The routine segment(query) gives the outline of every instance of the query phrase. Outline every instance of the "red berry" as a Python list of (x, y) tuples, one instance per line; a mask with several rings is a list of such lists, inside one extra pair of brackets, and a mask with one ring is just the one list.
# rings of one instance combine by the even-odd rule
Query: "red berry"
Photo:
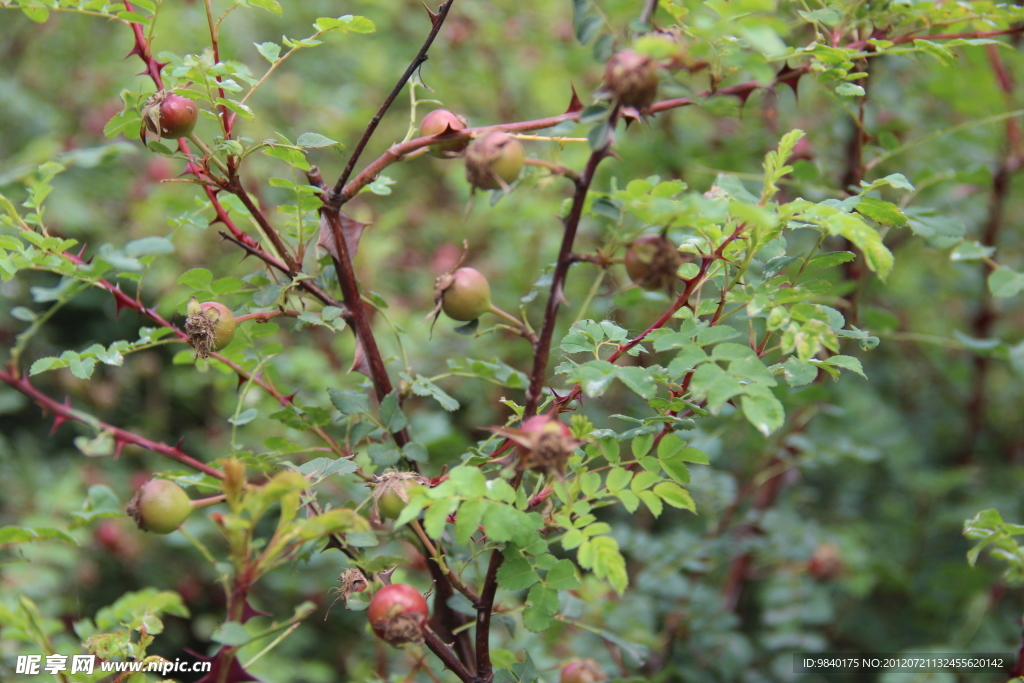
[(639, 54), (630, 50), (623, 50), (613, 55), (607, 62), (604, 80), (605, 87), (622, 105), (642, 109), (648, 107), (656, 97), (659, 81), (657, 66), (649, 56)]
[(146, 483), (129, 502), (127, 512), (136, 522), (141, 529), (159, 534), (169, 534), (178, 528), (190, 514), (193, 508), (190, 498), (180, 486), (173, 482), (166, 480), (154, 479)]
[(648, 290), (670, 289), (676, 280), (676, 273), (680, 265), (688, 259), (680, 253), (674, 244), (664, 236), (649, 234), (639, 237), (630, 244), (625, 255), (625, 266), (630, 279), (639, 286)]
[(422, 642), (422, 630), (428, 616), (428, 609), (425, 599), (415, 588), (407, 584), (391, 584), (380, 589), (371, 599), (367, 612), (371, 626), (376, 635), (391, 645), (397, 645), (408, 642)]
[[(460, 131), (466, 129), (466, 123), (463, 118), (445, 109), (439, 109), (430, 112), (423, 119), (420, 126), (420, 132), (422, 136), (429, 136), (440, 135), (448, 131)], [(429, 146), (429, 153), (435, 157), (444, 158), (449, 158), (457, 155), (466, 149), (471, 141), (467, 139), (458, 139)]]
[(182, 96), (166, 91), (159, 91), (150, 97), (144, 105), (142, 112), (142, 118), (147, 129), (163, 138), (176, 138), (188, 136), (193, 130), (198, 118), (198, 109), (194, 101)]
[(548, 415), (538, 415), (529, 418), (518, 428), (491, 428), (498, 434), (513, 440), (516, 444), (516, 449), (523, 467), (539, 471), (554, 473), (559, 476), (563, 475), (567, 461), (572, 454), (583, 442), (572, 437), (570, 429), (559, 418)]
[(491, 308), (490, 288), (486, 277), (477, 270), (470, 267), (462, 267), (450, 274), (438, 279), (438, 283), (445, 282), (440, 294), (442, 309), (447, 316), (458, 321), (473, 321)]
[(597, 663), (592, 659), (585, 659), (580, 661), (571, 663), (563, 667), (560, 677), (560, 683), (602, 683), (608, 679)]
[(828, 542), (820, 544), (815, 550), (808, 562), (808, 572), (815, 578), (821, 580), (829, 580), (841, 575), (844, 570), (844, 564), (841, 552), (835, 544)]
[(465, 156), (467, 180), (473, 187), (486, 190), (500, 189), (514, 182), (518, 177), (525, 162), (525, 152), (518, 140), (505, 132), (491, 132), (469, 146)]

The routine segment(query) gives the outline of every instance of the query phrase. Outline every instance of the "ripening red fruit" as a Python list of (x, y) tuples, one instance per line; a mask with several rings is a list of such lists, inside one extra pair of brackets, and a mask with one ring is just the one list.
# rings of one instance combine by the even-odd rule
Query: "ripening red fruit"
[(595, 660), (591, 659), (585, 659), (580, 661), (571, 663), (562, 668), (560, 679), (560, 683), (602, 683), (608, 679)]
[(581, 446), (583, 442), (572, 437), (569, 427), (556, 417), (548, 415), (537, 415), (527, 419), (519, 428), (498, 427), (491, 430), (516, 442), (516, 448), (522, 467), (563, 476), (567, 461), (577, 447)]
[(372, 598), (367, 609), (367, 615), (374, 633), (383, 640), (392, 645), (422, 641), (422, 630), (428, 616), (428, 609), (425, 599), (415, 588), (407, 584), (391, 584), (380, 589)]
[(499, 189), (507, 186), (517, 179), (525, 162), (525, 152), (520, 142), (505, 132), (491, 132), (470, 145), (465, 156), (467, 181), (475, 188), (487, 190)]
[(628, 246), (624, 259), (627, 272), (632, 282), (647, 290), (670, 289), (676, 280), (676, 273), (680, 265), (685, 262), (686, 258), (669, 239), (661, 235), (641, 235)]
[[(420, 125), (420, 132), (422, 136), (430, 136), (442, 134), (449, 130), (454, 131), (460, 131), (466, 129), (466, 121), (461, 117), (445, 109), (438, 109), (430, 112), (424, 117)], [(432, 145), (428, 148), (431, 155), (440, 158), (450, 158), (456, 156), (466, 149), (471, 141), (467, 139), (458, 139)]]
[(190, 498), (180, 486), (168, 480), (154, 479), (146, 483), (129, 502), (127, 512), (136, 522), (141, 529), (159, 534), (169, 534), (178, 528), (190, 514), (193, 508)]
[(651, 57), (626, 49), (615, 54), (607, 61), (604, 82), (604, 86), (622, 105), (639, 109), (647, 108), (656, 98), (659, 81), (657, 66)]
[(844, 570), (844, 564), (841, 552), (835, 544), (828, 542), (824, 542), (817, 547), (808, 562), (808, 571), (815, 579), (826, 580), (832, 579), (842, 574)]
[(486, 277), (476, 269), (469, 267), (461, 267), (448, 276), (441, 276), (450, 278), (450, 283), (443, 288), (440, 295), (442, 309), (447, 316), (458, 321), (473, 321), (491, 308), (490, 288)]
[(198, 118), (198, 108), (193, 100), (167, 91), (159, 91), (150, 97), (143, 106), (142, 117), (144, 124), (147, 129), (163, 138), (176, 138), (188, 136), (193, 130)]

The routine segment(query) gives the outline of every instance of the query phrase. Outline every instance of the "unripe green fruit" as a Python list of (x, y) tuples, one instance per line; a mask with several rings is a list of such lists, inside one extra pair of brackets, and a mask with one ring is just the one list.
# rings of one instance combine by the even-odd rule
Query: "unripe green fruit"
[(441, 307), (447, 316), (458, 321), (473, 321), (491, 308), (490, 288), (486, 277), (477, 270), (470, 267), (462, 267), (450, 275), (451, 284), (443, 289)]
[[(430, 136), (443, 134), (447, 131), (460, 131), (466, 129), (466, 123), (463, 118), (445, 109), (439, 109), (430, 112), (423, 119), (420, 125), (420, 132), (422, 136)], [(449, 158), (457, 155), (466, 149), (470, 142), (468, 138), (449, 141), (432, 145), (427, 149), (431, 155), (440, 158)]]
[(198, 118), (198, 109), (194, 101), (188, 98), (165, 91), (159, 91), (147, 100), (142, 111), (142, 118), (147, 129), (163, 138), (176, 138), (188, 136), (193, 130)]
[(391, 584), (384, 587), (377, 592), (370, 601), (367, 613), (371, 626), (376, 635), (391, 645), (397, 645), (409, 642), (422, 642), (422, 628), (428, 617), (428, 608), (425, 600), (418, 590), (407, 584)]
[(468, 147), (465, 158), (467, 180), (473, 187), (486, 190), (499, 189), (512, 183), (517, 179), (525, 163), (525, 152), (518, 140), (505, 132), (491, 132)]
[(605, 88), (624, 106), (642, 109), (647, 107), (655, 100), (660, 79), (655, 62), (648, 55), (642, 55), (627, 49), (614, 54), (607, 62), (604, 80)]
[(214, 349), (219, 350), (230, 344), (234, 336), (236, 325), (234, 317), (231, 311), (223, 304), (216, 302), (203, 302), (201, 307), (206, 316), (214, 324)]
[(173, 482), (166, 480), (155, 479), (145, 483), (128, 504), (128, 513), (136, 522), (141, 529), (159, 534), (169, 534), (178, 528), (190, 514), (193, 508), (190, 498), (180, 486)]
[[(415, 489), (420, 488), (420, 484), (413, 479), (400, 480), (395, 487), (390, 488), (377, 498), (377, 504), (378, 510), (382, 518), (392, 520), (397, 519), (406, 506), (409, 497)], [(403, 499), (398, 487), (403, 489), (406, 497)]]
[(661, 235), (648, 234), (639, 237), (631, 243), (627, 249), (624, 260), (627, 273), (633, 283), (647, 290), (668, 289), (675, 283), (677, 269), (686, 259), (671, 241)]
[(207, 358), (211, 351), (223, 349), (233, 340), (236, 324), (234, 316), (226, 306), (217, 302), (205, 302), (200, 304), (194, 296), (188, 303), (185, 330), (190, 344), (195, 348), (197, 357)]

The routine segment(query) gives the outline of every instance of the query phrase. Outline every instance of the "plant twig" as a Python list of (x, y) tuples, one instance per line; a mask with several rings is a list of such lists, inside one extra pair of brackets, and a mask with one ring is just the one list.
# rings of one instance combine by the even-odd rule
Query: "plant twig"
[(611, 155), (610, 148), (613, 137), (613, 132), (618, 119), (619, 109), (617, 105), (609, 116), (609, 131), (607, 139), (597, 148), (591, 154), (583, 172), (575, 182), (575, 189), (569, 214), (564, 220), (563, 237), (546, 306), (544, 319), (540, 334), (534, 348), (534, 359), (530, 383), (526, 396), (525, 417), (533, 416), (541, 400), (553, 335), (559, 307), (564, 300), (563, 291), (569, 268), (573, 261), (572, 249), (587, 194), (598, 166), (602, 160)]
[(474, 605), (477, 611), (476, 649), (477, 663), (477, 678), (481, 681), (490, 681), (493, 677), (493, 668), (491, 660), (489, 646), (491, 617), (497, 586), (497, 573), (503, 562), (504, 556), (499, 548), (492, 551), (480, 598)]
[(332, 204), (339, 208), (346, 200), (337, 201), (342, 195), (344, 187), (365, 147), (375, 131), (377, 126), (390, 106), (416, 70), (424, 62), (428, 59), (427, 53), (441, 28), (454, 0), (446, 0), (436, 13), (428, 11), (432, 24), (431, 30), (419, 51), (371, 120), (353, 151), (345, 168), (338, 180), (331, 195)]
[(469, 670), (458, 658), (450, 646), (444, 643), (430, 627), (425, 625), (423, 629), (424, 644), (464, 683), (474, 683), (482, 679), (473, 675)]
[(156, 442), (99, 420), (91, 415), (75, 410), (67, 403), (61, 403), (42, 392), (30, 383), (27, 377), (19, 377), (12, 371), (0, 370), (0, 380), (32, 399), (46, 411), (51, 411), (55, 415), (54, 428), (66, 421), (75, 421), (91, 427), (102, 433), (107, 432), (113, 436), (118, 454), (124, 445), (129, 444), (135, 445), (170, 458), (182, 464), (222, 480), (225, 476), (218, 470), (186, 454), (179, 445), (171, 446), (161, 442)]
[[(333, 234), (338, 255), (331, 254), (343, 295), (343, 299), (351, 317), (352, 326), (365, 357), (378, 400), (382, 400), (394, 390), (376, 342), (359, 289), (359, 284), (355, 274), (345, 238), (343, 234), (338, 211), (324, 205), (321, 212)], [(408, 432), (403, 429), (393, 434), (394, 442), (400, 447), (409, 442)]]

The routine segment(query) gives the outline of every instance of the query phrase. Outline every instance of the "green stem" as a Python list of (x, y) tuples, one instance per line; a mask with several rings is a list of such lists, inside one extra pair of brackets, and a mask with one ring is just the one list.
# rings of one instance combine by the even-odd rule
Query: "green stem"
[(187, 137), (187, 139), (197, 146), (203, 153), (205, 158), (210, 159), (225, 175), (230, 176), (231, 174), (230, 170), (226, 164), (215, 155), (211, 151), (192, 131)]

